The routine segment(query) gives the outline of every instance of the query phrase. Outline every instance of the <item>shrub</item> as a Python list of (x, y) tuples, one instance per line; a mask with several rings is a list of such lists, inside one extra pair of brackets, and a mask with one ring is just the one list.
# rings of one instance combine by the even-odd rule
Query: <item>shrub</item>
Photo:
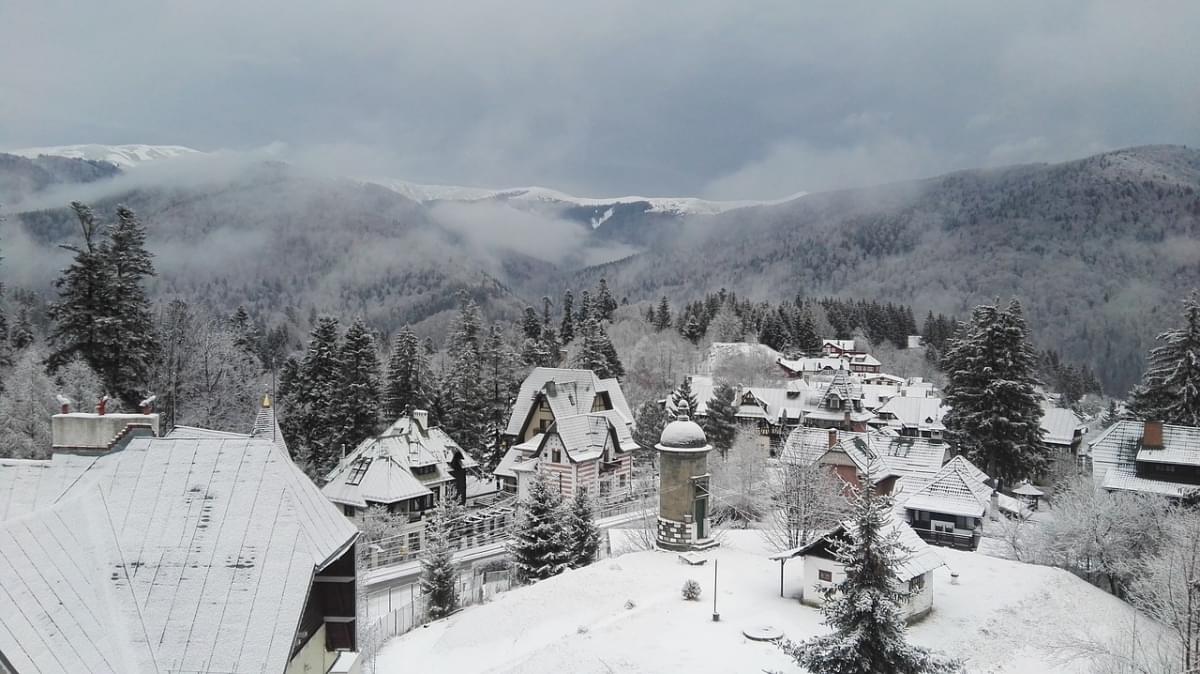
[(698, 601), (701, 594), (701, 586), (695, 579), (689, 579), (684, 584), (682, 588), (682, 596), (685, 600), (694, 601)]

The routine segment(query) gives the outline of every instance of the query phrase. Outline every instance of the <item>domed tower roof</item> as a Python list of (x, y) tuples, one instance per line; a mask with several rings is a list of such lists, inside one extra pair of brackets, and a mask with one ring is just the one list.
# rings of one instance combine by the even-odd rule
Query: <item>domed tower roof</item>
[(666, 424), (660, 437), (660, 441), (655, 448), (662, 451), (707, 451), (711, 449), (703, 429), (696, 423), (689, 418), (686, 401), (680, 406), (678, 415), (676, 419)]

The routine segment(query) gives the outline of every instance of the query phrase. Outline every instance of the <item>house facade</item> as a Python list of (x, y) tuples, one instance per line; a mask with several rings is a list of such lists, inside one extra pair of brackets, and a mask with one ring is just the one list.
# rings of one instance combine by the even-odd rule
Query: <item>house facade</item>
[[(896, 572), (900, 590), (909, 594), (901, 609), (905, 617), (910, 622), (923, 617), (932, 609), (934, 596), (934, 571), (945, 564), (939, 555), (906, 524), (893, 516), (889, 518), (885, 526), (885, 536), (895, 532), (902, 546), (911, 552), (898, 565)], [(838, 546), (849, 539), (848, 528), (852, 524), (843, 524), (808, 543), (795, 549), (772, 555), (771, 559), (784, 563), (798, 557), (802, 559), (803, 587), (801, 602), (818, 608), (825, 602), (824, 591), (845, 581), (845, 566), (838, 560), (835, 552)]]
[(599, 379), (592, 371), (554, 368), (535, 368), (523, 383), (513, 407), (504, 437), (508, 449), (494, 473), (501, 490), (524, 497), (529, 478), (536, 472), (542, 473), (564, 498), (571, 498), (579, 490), (586, 490), (595, 498), (619, 493), (632, 488), (633, 451), (639, 448), (632, 438), (633, 416), (616, 379)]
[(906, 522), (923, 539), (931, 544), (976, 550), (982, 537), (984, 524), (992, 507), (992, 489), (989, 478), (963, 456), (955, 456), (926, 484), (912, 491), (901, 504)]

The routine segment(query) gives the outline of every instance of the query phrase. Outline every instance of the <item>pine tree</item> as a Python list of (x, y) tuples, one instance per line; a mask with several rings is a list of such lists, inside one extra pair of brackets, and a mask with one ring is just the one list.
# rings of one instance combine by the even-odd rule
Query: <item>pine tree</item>
[(430, 374), (427, 361), (416, 334), (406, 325), (395, 335), (387, 369), (384, 399), (384, 414), (387, 421), (392, 422), (401, 417), (409, 406), (415, 409), (428, 409), (427, 382)]
[(318, 318), (312, 330), (306, 352), (292, 374), (287, 375), (283, 389), (287, 391), (286, 412), (281, 425), (294, 456), (304, 464), (311, 477), (322, 477), (342, 458), (342, 448), (335, 443), (342, 429), (339, 424), (330, 423), (331, 412), (337, 409), (341, 366), (341, 352), (338, 319), (326, 316)]
[(262, 336), (257, 327), (251, 319), (244, 305), (240, 305), (230, 320), (230, 327), (235, 337), (235, 345), (258, 360), (260, 357)]
[(877, 674), (883, 672), (895, 674), (936, 674), (961, 671), (960, 663), (907, 643), (902, 605), (908, 596), (907, 588), (902, 588), (896, 571), (909, 552), (899, 541), (899, 533), (889, 522), (894, 522), (890, 499), (875, 494), (868, 479), (854, 500), (852, 522), (844, 529), (848, 540), (835, 547), (835, 555), (844, 568), (846, 576), (840, 583), (822, 590), (824, 597), (822, 612), (833, 633), (798, 643), (786, 641), (779, 646), (802, 667), (815, 674)]
[(61, 247), (76, 253), (72, 263), (54, 283), (59, 290), (59, 300), (50, 306), (49, 314), (55, 324), (49, 340), (57, 348), (48, 356), (47, 365), (52, 373), (76, 357), (81, 358), (110, 385), (109, 376), (115, 369), (116, 357), (120, 344), (112, 314), (112, 271), (106, 256), (102, 239), (104, 231), (89, 207), (74, 201), (72, 205), (82, 233), (82, 246), (65, 245)]
[(583, 325), (589, 319), (595, 319), (595, 311), (589, 291), (584, 290), (581, 295), (580, 306), (576, 315), (576, 324)]
[(687, 339), (694, 345), (698, 344), (699, 340), (703, 337), (703, 334), (700, 323), (696, 315), (692, 314), (689, 318), (683, 329), (683, 336)]
[(1103, 416), (1101, 422), (1102, 426), (1106, 428), (1111, 426), (1120, 420), (1120, 416), (1116, 401), (1115, 399), (1110, 399), (1109, 403)]
[(624, 377), (624, 369), (615, 349), (604, 328), (593, 316), (583, 321), (580, 326), (580, 347), (572, 362), (573, 367), (591, 370), (600, 378)]
[(570, 290), (567, 290), (564, 295), (562, 307), (562, 320), (560, 326), (559, 335), (562, 345), (566, 346), (572, 342), (575, 336), (573, 310), (573, 295)]
[(109, 371), (101, 373), (128, 408), (135, 408), (144, 395), (152, 364), (157, 357), (158, 347), (150, 306), (143, 285), (147, 278), (155, 275), (150, 253), (145, 249), (145, 230), (133, 212), (123, 206), (117, 208), (117, 222), (110, 230), (104, 253), (111, 269), (111, 313), (120, 347)]
[[(492, 324), (482, 345), (481, 362), (482, 388), (486, 396), (486, 420), (485, 445), (480, 447), (489, 449), (480, 455), (485, 470), (491, 472), (503, 457), (504, 451), (501, 447), (499, 440), (504, 428), (508, 413), (508, 402), (519, 388), (518, 376), (513, 366), (514, 356), (505, 342), (499, 324)], [(543, 332), (543, 338), (548, 336), (553, 337), (553, 329), (548, 329)]]
[(421, 570), (420, 583), (422, 593), (427, 599), (427, 608), (431, 619), (435, 620), (445, 617), (458, 609), (460, 602), (457, 587), (459, 571), (453, 559), (455, 550), (452, 537), (456, 522), (464, 513), (452, 499), (443, 499), (434, 509), (425, 527), (425, 546), (420, 555)]
[(333, 445), (351, 450), (363, 440), (373, 435), (379, 430), (380, 408), (380, 368), (374, 340), (361, 319), (356, 319), (347, 330), (340, 349), (339, 359), (341, 366), (333, 419), (341, 425)]
[(681, 407), (681, 403), (686, 402), (687, 406), (687, 413), (691, 419), (696, 417), (698, 401), (691, 387), (691, 377), (687, 376), (675, 390), (671, 393), (671, 407), (677, 414), (682, 412)]
[(605, 278), (601, 278), (598, 286), (595, 306), (599, 319), (612, 321), (613, 313), (617, 308), (618, 304), (611, 293)]
[(32, 325), (30, 321), (28, 307), (23, 305), (18, 309), (17, 320), (10, 336), (11, 345), (17, 351), (22, 351), (34, 342), (35, 337)]
[(669, 328), (672, 323), (672, 316), (667, 297), (663, 295), (659, 302), (655, 318), (654, 328), (658, 331), (662, 331)]
[(1148, 367), (1139, 386), (1134, 389), (1129, 406), (1131, 413), (1138, 418), (1188, 426), (1200, 426), (1200, 291), (1193, 291), (1184, 302), (1184, 326), (1162, 333), (1156, 338), (1162, 344), (1151, 349), (1148, 359)]
[(480, 322), (478, 305), (464, 293), (460, 293), (460, 311), (452, 330), (448, 352), (450, 368), (441, 385), (444, 395), (444, 408), (441, 412), (442, 427), (465, 450), (477, 456), (487, 444), (487, 402), (489, 397), (484, 389), (481, 374)]
[(986, 467), (985, 472), (1007, 484), (1025, 477), (1041, 475), (1048, 465), (1049, 456), (1040, 422), (1043, 414), (1036, 376), (1036, 354), (1028, 342), (1028, 332), (1019, 303), (1014, 299), (1006, 309), (991, 304), (977, 307), (959, 337), (950, 341), (942, 363), (948, 379), (944, 400), (949, 409), (943, 420), (951, 436), (970, 460)]
[(522, 331), (527, 339), (536, 340), (540, 338), (542, 330), (542, 323), (533, 307), (527, 306), (524, 311), (522, 323)]
[(706, 415), (702, 421), (702, 425), (709, 443), (724, 457), (732, 446), (737, 433), (736, 418), (737, 409), (735, 404), (736, 392), (732, 385), (727, 382), (721, 382), (714, 388), (712, 396), (706, 405)]
[(518, 577), (528, 582), (544, 579), (561, 573), (567, 566), (571, 559), (568, 537), (564, 522), (563, 510), (559, 493), (550, 488), (541, 472), (536, 472), (530, 486), (528, 499), (522, 501), (515, 534), (509, 545)]
[(658, 402), (653, 400), (646, 400), (637, 410), (635, 414), (636, 421), (633, 433), (634, 439), (640, 447), (650, 450), (660, 441), (662, 432), (666, 422), (666, 412)]
[(566, 513), (566, 529), (569, 546), (570, 567), (577, 568), (588, 565), (595, 561), (599, 551), (600, 532), (594, 521), (592, 505), (586, 490), (580, 489), (575, 492)]

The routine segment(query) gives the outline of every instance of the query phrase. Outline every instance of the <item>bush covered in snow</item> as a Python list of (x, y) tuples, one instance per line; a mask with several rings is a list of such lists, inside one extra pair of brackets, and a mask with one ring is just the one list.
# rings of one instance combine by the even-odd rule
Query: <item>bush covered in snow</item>
[(683, 599), (691, 601), (698, 601), (701, 594), (701, 586), (695, 579), (688, 579), (684, 584), (682, 588), (682, 595)]

